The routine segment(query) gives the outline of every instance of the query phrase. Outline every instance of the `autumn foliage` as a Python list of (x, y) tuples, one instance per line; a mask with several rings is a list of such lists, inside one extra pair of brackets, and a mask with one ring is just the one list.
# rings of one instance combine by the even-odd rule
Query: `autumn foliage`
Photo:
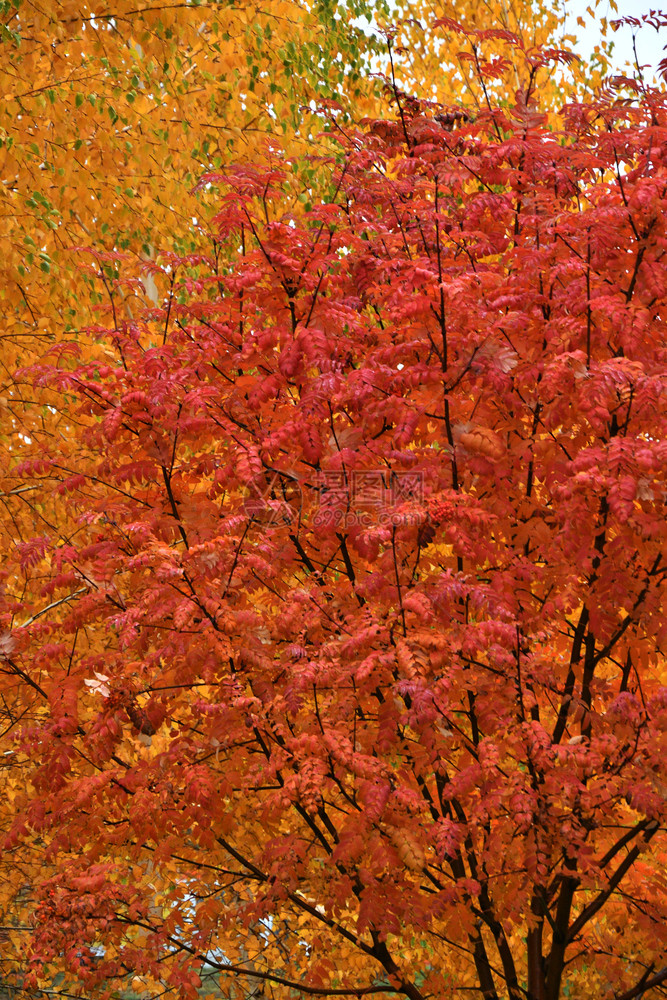
[[(30, 953), (17, 984), (35, 996), (61, 973), (68, 990), (113, 997), (129, 982), (138, 996), (339, 995), (551, 1000), (588, 996), (635, 1000), (667, 982), (664, 862), (667, 625), (660, 604), (665, 571), (667, 106), (663, 92), (621, 79), (558, 114), (541, 106), (537, 74), (568, 59), (556, 49), (525, 49), (509, 35), (528, 82), (509, 102), (461, 108), (406, 95), (389, 76), (385, 117), (335, 130), (338, 146), (312, 159), (319, 195), (278, 151), (201, 176), (198, 186), (216, 200), (214, 252), (182, 253), (165, 245), (143, 264), (123, 250), (82, 247), (75, 258), (99, 288), (93, 323), (61, 336), (15, 376), (25, 399), (47, 404), (7, 475), (5, 532), (21, 507), (22, 534), (5, 550), (0, 649), (10, 763), (22, 774), (3, 848), (19, 860), (37, 850), (43, 866), (30, 868)], [(58, 412), (58, 434), (48, 432), (49, 411)], [(432, 31), (459, 32), (450, 20)]]

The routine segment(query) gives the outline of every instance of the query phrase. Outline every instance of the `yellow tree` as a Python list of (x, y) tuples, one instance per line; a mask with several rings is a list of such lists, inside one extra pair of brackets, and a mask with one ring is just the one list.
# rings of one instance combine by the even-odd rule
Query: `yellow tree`
[[(536, 4), (528, 0), (475, 0), (454, 4), (445, 0), (403, 0), (400, 6), (402, 28), (394, 37), (394, 44), (399, 50), (394, 72), (400, 66), (399, 78), (406, 89), (419, 97), (446, 104), (462, 104), (470, 108), (487, 108), (490, 100), (511, 101), (520, 89), (529, 98), (539, 92), (541, 107), (560, 107), (566, 98), (593, 92), (599, 87), (606, 71), (608, 46), (602, 37), (595, 53), (579, 53), (574, 35), (565, 33), (566, 0)], [(559, 63), (544, 52), (562, 48), (564, 55)], [(391, 76), (392, 67), (389, 63), (386, 75)], [(610, 9), (615, 10), (617, 5), (611, 0)], [(595, 0), (591, 6), (597, 8), (600, 4)]]
[(2, 305), (6, 321), (4, 334), (45, 336), (76, 321), (77, 279), (73, 277), (63, 250), (72, 245), (127, 248), (146, 254), (201, 215), (201, 199), (190, 191), (203, 170), (243, 156), (256, 160), (267, 141), (306, 151), (314, 142), (309, 106), (340, 91), (363, 104), (359, 80), (364, 60), (364, 36), (350, 28), (340, 13), (338, 3), (308, 6), (289, 0), (272, 3), (269, 11), (253, 2), (138, 5), (128, 1), (118, 4), (4, 3), (0, 84), (3, 100), (0, 116), (0, 170), (4, 187), (0, 236)]

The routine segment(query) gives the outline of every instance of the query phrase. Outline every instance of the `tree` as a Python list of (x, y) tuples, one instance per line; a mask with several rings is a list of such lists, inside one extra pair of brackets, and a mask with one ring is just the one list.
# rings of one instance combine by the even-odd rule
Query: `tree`
[[(151, 238), (161, 243), (180, 229), (190, 248), (199, 242), (189, 220), (201, 214), (202, 204), (189, 193), (201, 171), (227, 162), (231, 148), (235, 160), (245, 154), (256, 161), (267, 141), (291, 143), (290, 154), (312, 142), (313, 118), (307, 113), (310, 102), (335, 96), (372, 102), (372, 87), (361, 91), (368, 47), (364, 35), (345, 22), (355, 15), (376, 9), (363, 2), (347, 4), (344, 18), (335, 0), (304, 6), (289, 0), (276, 0), (268, 13), (253, 2), (200, 4), (68, 4), (48, 2), (37, 7), (15, 2), (3, 8), (1, 80), (4, 98), (0, 128), (3, 181), (11, 210), (4, 213), (1, 233), (4, 308), (23, 319), (23, 336), (43, 316), (65, 323), (77, 321), (75, 302), (62, 300), (62, 285), (72, 278), (64, 250), (73, 245), (95, 245), (100, 249), (122, 248), (150, 255)], [(38, 279), (45, 283), (53, 269), (59, 271), (47, 288), (56, 301), (47, 313)]]
[[(376, 86), (365, 70), (378, 45), (353, 26), (354, 15), (387, 16), (383, 3), (271, 3), (270, 8), (249, 3), (147, 5), (42, 3), (37, 7), (16, 0), (1, 7), (0, 161), (5, 206), (0, 223), (0, 296), (3, 308), (2, 451), (2, 550), (9, 568), (6, 578), (8, 622), (44, 626), (61, 605), (44, 597), (40, 569), (26, 553), (46, 529), (67, 538), (77, 530), (57, 494), (48, 494), (14, 476), (17, 456), (57, 447), (62, 467), (77, 465), (71, 452), (71, 412), (50, 389), (15, 382), (14, 369), (38, 357), (65, 332), (88, 358), (104, 357), (104, 351), (82, 332), (115, 277), (114, 250), (151, 260), (156, 244), (183, 253), (213, 253), (218, 270), (225, 267), (222, 249), (208, 223), (213, 210), (206, 189), (193, 189), (200, 172), (236, 161), (262, 162), (266, 143), (295, 157), (331, 145), (322, 134), (322, 118), (308, 110), (335, 97), (339, 112), (330, 124), (334, 133), (354, 115), (377, 114)], [(3, 857), (0, 885), (4, 963), (22, 958), (29, 926), (30, 884), (46, 872), (45, 845), (38, 836)], [(41, 690), (10, 670), (0, 708), (4, 745), (3, 790), (8, 804), (0, 824), (5, 832), (28, 779), (28, 762), (20, 762), (11, 740), (15, 729), (46, 712)], [(174, 272), (162, 282), (144, 273), (146, 301), (131, 300), (135, 310), (162, 301), (173, 301)], [(292, 177), (292, 188), (306, 203), (318, 188), (318, 172), (312, 160)], [(114, 310), (125, 320), (130, 298), (114, 295)], [(94, 251), (84, 267), (71, 249), (82, 244)], [(401, 66), (406, 50), (394, 59)], [(489, 11), (488, 27), (497, 24)]]
[[(564, 101), (596, 92), (609, 68), (606, 18), (601, 18), (602, 36), (594, 54), (582, 53), (576, 38), (565, 33), (565, 4), (533, 4), (528, 0), (515, 0), (510, 4), (488, 0), (472, 0), (457, 6), (454, 20), (451, 4), (443, 0), (405, 0), (403, 30), (396, 40), (400, 50), (400, 70), (407, 90), (416, 87), (420, 96), (448, 104), (454, 102), (479, 107), (509, 99), (518, 90), (539, 90), (541, 107), (559, 109)], [(564, 75), (556, 60), (544, 61), (536, 68), (534, 58), (539, 49), (558, 49), (568, 53), (568, 73)], [(434, 40), (431, 25), (440, 18), (441, 28)], [(606, 12), (617, 9), (612, 0)], [(589, 9), (600, 8), (598, 0)]]
[[(209, 256), (163, 253), (148, 273), (174, 293), (167, 308), (143, 312), (132, 258), (96, 254), (110, 294), (89, 334), (106, 346), (95, 355), (66, 336), (21, 378), (59, 397), (70, 437), (67, 467), (56, 442), (41, 441), (13, 472), (17, 488), (35, 487), (35, 517), (54, 494), (64, 514), (15, 548), (5, 567), (3, 674), (39, 706), (17, 753), (31, 780), (5, 847), (37, 835), (58, 874), (38, 881), (31, 989), (61, 969), (97, 996), (132, 974), (137, 990), (196, 995), (202, 961), (217, 969), (226, 995), (247, 981), (268, 995), (387, 994), (553, 1000), (564, 995), (607, 995), (632, 1000), (666, 983), (664, 861), (665, 624), (659, 601), (664, 576), (665, 422), (664, 253), (666, 113), (664, 93), (637, 86), (545, 117), (534, 94), (472, 114), (393, 95), (399, 114), (342, 138), (343, 165), (331, 160), (331, 195), (312, 206), (284, 203), (289, 166), (280, 158), (203, 177), (222, 189), (216, 223), (226, 266)], [(22, 595), (13, 588), (27, 568), (32, 580)]]

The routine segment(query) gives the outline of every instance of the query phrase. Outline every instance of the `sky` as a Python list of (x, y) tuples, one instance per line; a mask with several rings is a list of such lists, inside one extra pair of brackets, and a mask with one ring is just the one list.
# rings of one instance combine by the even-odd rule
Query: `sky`
[[(626, 16), (639, 17), (652, 9), (659, 10), (661, 6), (660, 0), (617, 0), (618, 13), (614, 12), (608, 0), (600, 0), (593, 19), (586, 12), (586, 8), (593, 5), (592, 0), (563, 0), (568, 14), (566, 29), (569, 33), (577, 34), (578, 40), (577, 50), (583, 56), (589, 56), (600, 39), (600, 20), (605, 17), (610, 21)], [(650, 27), (644, 25), (637, 33), (637, 53), (641, 64), (648, 64), (652, 69), (645, 74), (648, 78), (657, 71), (658, 63), (667, 56), (667, 52), (663, 52), (663, 46), (667, 45), (667, 28), (659, 32)], [(620, 71), (627, 62), (634, 64), (631, 27), (623, 27), (610, 35), (614, 43), (613, 61), (615, 70)], [(576, 23), (577, 15), (584, 19), (586, 26), (582, 27)], [(663, 0), (662, 7), (667, 15), (667, 0)]]

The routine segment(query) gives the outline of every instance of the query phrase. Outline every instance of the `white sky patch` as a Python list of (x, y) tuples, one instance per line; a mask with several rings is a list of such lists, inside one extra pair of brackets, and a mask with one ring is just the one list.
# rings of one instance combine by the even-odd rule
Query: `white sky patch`
[(368, 37), (378, 34), (376, 25), (365, 16), (361, 16), (350, 21), (351, 25), (361, 30)]

